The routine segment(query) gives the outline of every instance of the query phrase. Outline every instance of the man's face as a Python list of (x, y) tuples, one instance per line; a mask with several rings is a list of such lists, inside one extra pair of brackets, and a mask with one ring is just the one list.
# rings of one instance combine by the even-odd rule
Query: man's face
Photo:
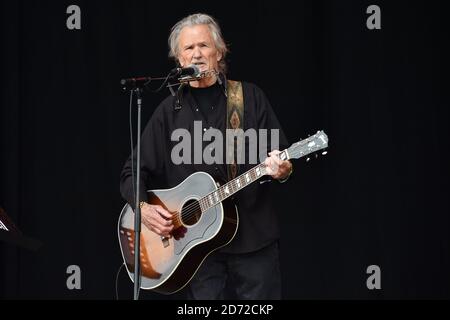
[(196, 25), (189, 27), (185, 27), (181, 30), (179, 38), (179, 61), (182, 67), (185, 67), (191, 64), (196, 64), (202, 72), (209, 70), (218, 70), (218, 63), (222, 56), (217, 50), (211, 33), (207, 25)]

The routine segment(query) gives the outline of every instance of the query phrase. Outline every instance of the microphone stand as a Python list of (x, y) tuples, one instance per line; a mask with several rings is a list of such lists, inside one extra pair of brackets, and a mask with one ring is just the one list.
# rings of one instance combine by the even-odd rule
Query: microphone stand
[(137, 160), (136, 177), (135, 210), (134, 230), (135, 234), (134, 249), (134, 264), (135, 268), (134, 273), (134, 300), (138, 300), (139, 296), (140, 284), (140, 244), (141, 222), (140, 192), (140, 174), (141, 168), (140, 164), (141, 156), (141, 117), (142, 95), (142, 88), (138, 87), (133, 90), (136, 95), (137, 99), (137, 110), (138, 114), (137, 121), (137, 149), (136, 154)]
[(136, 94), (137, 100), (137, 135), (136, 166), (135, 199), (134, 239), (134, 272), (133, 279), (134, 285), (133, 294), (134, 300), (138, 300), (139, 296), (141, 277), (140, 273), (141, 269), (140, 263), (140, 259), (141, 245), (140, 247), (141, 221), (140, 192), (141, 159), (141, 120), (142, 98), (142, 94), (145, 87), (149, 85), (152, 80), (164, 80), (165, 84), (168, 81), (169, 77), (163, 78), (141, 77), (139, 78), (122, 79), (121, 84), (124, 90), (129, 89), (131, 90), (131, 94)]
[[(137, 98), (137, 131), (136, 170), (135, 203), (134, 237), (134, 291), (134, 300), (138, 300), (139, 297), (140, 283), (141, 278), (140, 273), (141, 266), (140, 265), (140, 250), (141, 218), (140, 195), (141, 149), (141, 117), (142, 97), (142, 93), (145, 87), (149, 85), (152, 80), (164, 80), (163, 84), (158, 91), (166, 84), (168, 83), (167, 87), (168, 87), (173, 95), (175, 95), (173, 91), (172, 86), (168, 81), (182, 73), (181, 67), (175, 70), (177, 73), (173, 74), (174, 70), (165, 78), (142, 77), (138, 78), (122, 79), (121, 82), (125, 89), (129, 88), (131, 90), (131, 94), (135, 93)], [(186, 84), (185, 82), (192, 81), (192, 78), (187, 77), (186, 81), (180, 81), (181, 87)]]

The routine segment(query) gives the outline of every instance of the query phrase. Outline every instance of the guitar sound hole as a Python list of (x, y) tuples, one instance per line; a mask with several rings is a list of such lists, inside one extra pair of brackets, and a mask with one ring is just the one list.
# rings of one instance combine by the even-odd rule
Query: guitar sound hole
[(182, 222), (186, 225), (191, 226), (197, 223), (199, 220), (201, 216), (201, 211), (199, 202), (196, 200), (188, 200), (183, 206), (181, 212), (181, 218)]

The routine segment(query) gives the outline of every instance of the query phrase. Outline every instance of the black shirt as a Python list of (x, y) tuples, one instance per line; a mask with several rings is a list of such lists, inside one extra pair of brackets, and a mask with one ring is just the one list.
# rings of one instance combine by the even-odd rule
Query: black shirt
[[(224, 88), (217, 83), (211, 87), (204, 89), (184, 88), (181, 101), (182, 109), (174, 110), (175, 97), (169, 96), (159, 105), (144, 129), (141, 139), (141, 183), (140, 198), (144, 201), (148, 198), (146, 190), (172, 188), (196, 171), (205, 171), (219, 181), (227, 181), (227, 169), (226, 164), (194, 164), (194, 150), (199, 132), (195, 131), (194, 121), (200, 121), (202, 129), (202, 134), (209, 126), (220, 130), (225, 139), (227, 98), (223, 92)], [(279, 232), (277, 214), (271, 188), (279, 183), (272, 181), (271, 177), (266, 176), (238, 192), (234, 197), (239, 215), (239, 225), (237, 233), (232, 242), (221, 250), (227, 252), (239, 253), (255, 251), (269, 244), (279, 238)], [(250, 83), (243, 82), (244, 106), (244, 131), (250, 128), (257, 129), (279, 129), (279, 150), (283, 150), (289, 146), (286, 138), (267, 98), (261, 89)], [(176, 164), (172, 161), (171, 154), (173, 147), (180, 142), (171, 140), (172, 134), (176, 129), (183, 129), (188, 131), (193, 138), (190, 164)], [(130, 156), (123, 169), (121, 175), (121, 193), (130, 205), (134, 206)], [(247, 151), (246, 163), (238, 165), (238, 175), (257, 165), (250, 163)], [(257, 151), (265, 156), (267, 152), (274, 149), (273, 143), (268, 132), (269, 141), (266, 149)], [(201, 150), (205, 150), (212, 141), (202, 141)], [(245, 140), (245, 150), (249, 150), (248, 140)], [(258, 138), (258, 147), (260, 142)]]
[(220, 113), (215, 112), (222, 101), (225, 97), (223, 90), (220, 84), (217, 82), (211, 86), (204, 88), (198, 88), (190, 87), (190, 90), (194, 99), (198, 106), (200, 111), (206, 119), (212, 118), (214, 121)]

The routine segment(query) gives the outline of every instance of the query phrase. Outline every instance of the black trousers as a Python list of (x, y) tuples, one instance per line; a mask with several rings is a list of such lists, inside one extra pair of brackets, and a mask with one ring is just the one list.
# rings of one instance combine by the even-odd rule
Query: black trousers
[(240, 254), (223, 253), (219, 251), (214, 252), (207, 257), (187, 288), (187, 298), (194, 300), (242, 299), (247, 300), (281, 299), (281, 278), (279, 260), (279, 247), (278, 242), (275, 242), (255, 252)]

